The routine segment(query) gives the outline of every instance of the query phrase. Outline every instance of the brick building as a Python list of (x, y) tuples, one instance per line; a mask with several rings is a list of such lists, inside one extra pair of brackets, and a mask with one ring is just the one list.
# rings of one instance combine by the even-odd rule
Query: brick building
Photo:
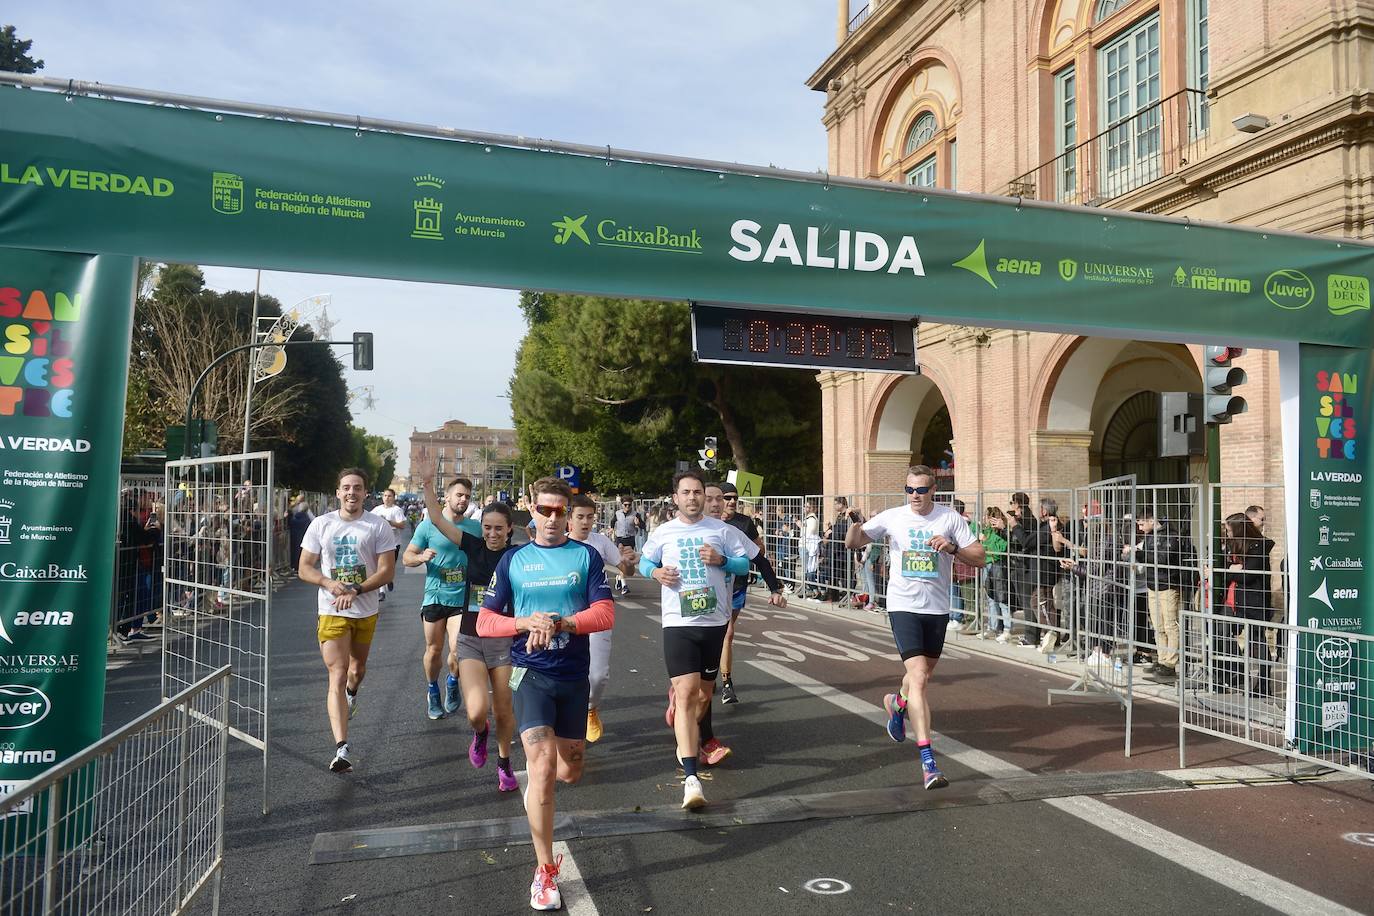
[(434, 431), (412, 431), (409, 450), (411, 475), (406, 478), (406, 491), (419, 492), (420, 482), (413, 472), (420, 464), (431, 460), (435, 463), (436, 479), (440, 487), (456, 476), (464, 476), (474, 481), (477, 493), (484, 494), (489, 489), (509, 489), (512, 470), (516, 483), (520, 479), (517, 464), (520, 455), (515, 430), (473, 426), (458, 420), (449, 420)]
[[(874, 0), (866, 5), (838, 0), (837, 47), (807, 82), (824, 96), (830, 172), (856, 177), (1358, 238), (1371, 237), (1374, 124), (1374, 10), (1353, 0)], [(1201, 391), (1202, 347), (974, 327), (923, 325), (920, 334), (921, 377), (821, 372), (824, 431), (824, 486), (827, 493), (895, 492), (908, 463), (954, 457), (955, 485), (961, 490), (1073, 486), (1122, 473), (1136, 473), (1141, 484), (1205, 480), (1205, 458), (1157, 458), (1156, 391)], [(1223, 480), (1240, 482), (1282, 481), (1277, 356), (1254, 349), (1238, 362), (1247, 372), (1249, 411), (1222, 429)]]

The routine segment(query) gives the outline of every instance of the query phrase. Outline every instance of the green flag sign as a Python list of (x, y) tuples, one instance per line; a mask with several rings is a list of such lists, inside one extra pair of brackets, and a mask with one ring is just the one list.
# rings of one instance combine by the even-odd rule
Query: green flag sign
[[(116, 510), (135, 270), (134, 259), (0, 248), (0, 469), (0, 647), (0, 795), (89, 745), (101, 736)], [(9, 831), (12, 837), (33, 835), (20, 827)]]
[(0, 91), (0, 245), (107, 252), (171, 260), (503, 287), (533, 288), (1008, 326), (1071, 328), (1125, 336), (1249, 343), (1286, 340), (1361, 347), (1371, 343), (1371, 249), (1359, 243), (1155, 220), (1132, 214), (1056, 207), (922, 190), (844, 186), (311, 124), (18, 89)]

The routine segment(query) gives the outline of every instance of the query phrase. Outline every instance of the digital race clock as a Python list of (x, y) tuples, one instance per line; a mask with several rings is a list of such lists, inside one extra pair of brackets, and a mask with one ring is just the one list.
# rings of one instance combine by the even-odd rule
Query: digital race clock
[(693, 303), (691, 309), (694, 360), (703, 362), (913, 374), (917, 372), (915, 323), (910, 321), (778, 312)]

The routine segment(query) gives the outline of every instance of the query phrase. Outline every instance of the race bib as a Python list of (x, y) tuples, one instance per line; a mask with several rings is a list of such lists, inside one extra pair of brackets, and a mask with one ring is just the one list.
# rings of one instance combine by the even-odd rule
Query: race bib
[(441, 580), (444, 585), (462, 585), (465, 581), (465, 568), (461, 567), (454, 568), (443, 568), (439, 571)]
[(901, 555), (901, 575), (905, 578), (938, 578), (939, 574), (936, 552), (929, 550), (904, 550)]
[(345, 585), (362, 585), (367, 577), (366, 567), (362, 565), (336, 566), (331, 571), (331, 578)]
[(680, 593), (679, 597), (680, 605), (680, 615), (684, 618), (690, 618), (702, 616), (712, 613), (717, 608), (717, 598), (714, 588), (707, 587), (687, 590)]
[(469, 585), (470, 604), (474, 607), (480, 608), (484, 599), (487, 586), (473, 585)]
[(514, 667), (511, 672), (509, 679), (509, 688), (514, 691), (518, 689), (525, 675), (527, 669), (522, 667)]

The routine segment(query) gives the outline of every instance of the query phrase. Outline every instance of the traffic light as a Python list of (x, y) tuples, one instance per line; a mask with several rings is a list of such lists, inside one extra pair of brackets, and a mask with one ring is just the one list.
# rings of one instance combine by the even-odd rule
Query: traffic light
[(698, 463), (701, 469), (708, 471), (712, 471), (716, 469), (717, 463), (717, 438), (713, 436), (704, 437), (704, 447), (699, 450), (700, 459)]
[(373, 332), (354, 332), (353, 337), (353, 368), (357, 371), (367, 371), (373, 369)]
[(1246, 412), (1247, 406), (1245, 399), (1232, 393), (1234, 388), (1246, 382), (1248, 376), (1242, 368), (1230, 365), (1232, 361), (1246, 353), (1243, 347), (1207, 346), (1205, 350), (1205, 374), (1204, 415), (1206, 423), (1210, 425), (1229, 423), (1234, 416)]

